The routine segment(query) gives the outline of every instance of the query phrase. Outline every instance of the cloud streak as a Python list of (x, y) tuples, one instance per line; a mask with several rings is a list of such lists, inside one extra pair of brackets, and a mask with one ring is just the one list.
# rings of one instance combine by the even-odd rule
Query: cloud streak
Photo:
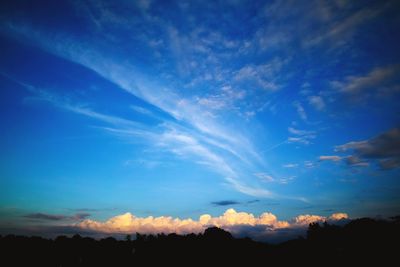
[(378, 135), (368, 140), (358, 141), (354, 141), (341, 145), (335, 147), (335, 151), (340, 152), (352, 152), (354, 153), (347, 158), (350, 163), (355, 164), (366, 164), (370, 161), (377, 161), (381, 169), (385, 170), (399, 168), (400, 166), (400, 128), (394, 128)]
[(66, 221), (70, 220), (77, 221), (83, 220), (90, 216), (90, 215), (91, 214), (82, 212), (83, 213), (75, 213), (77, 214), (71, 216), (69, 215), (58, 215), (42, 213), (31, 213), (23, 216), (24, 218), (36, 220), (41, 221)]
[[(139, 123), (131, 120), (99, 112), (90, 108), (75, 104), (63, 103), (57, 99), (49, 98), (45, 99), (65, 109), (112, 125), (103, 128), (108, 132), (128, 138), (142, 137), (154, 146), (172, 153), (184, 159), (203, 163), (223, 176), (228, 183), (236, 190), (245, 194), (260, 197), (270, 197), (274, 194), (258, 185), (256, 180), (252, 180), (252, 173), (256, 170), (265, 168), (265, 163), (259, 154), (252, 140), (251, 136), (237, 129), (233, 131), (224, 121), (220, 120), (215, 113), (219, 108), (204, 112), (204, 106), (220, 107), (220, 98), (196, 98), (184, 97), (179, 90), (164, 83), (159, 78), (157, 82), (148, 78), (144, 72), (140, 72), (129, 63), (122, 62), (112, 57), (105, 58), (94, 43), (84, 43), (67, 35), (57, 34), (51, 38), (48, 34), (26, 25), (16, 24), (11, 24), (10, 29), (13, 33), (28, 39), (46, 51), (81, 65), (95, 72), (107, 80), (115, 84), (123, 90), (141, 99), (165, 113), (172, 119), (163, 119), (156, 128), (145, 127)], [(259, 73), (268, 74), (268, 78), (278, 71), (283, 63), (276, 59), (270, 64), (248, 67)], [(241, 99), (244, 95), (228, 86), (222, 86), (222, 95), (231, 99)], [(266, 89), (266, 79), (257, 74), (258, 84)], [(244, 70), (237, 73), (237, 80), (245, 79)], [(134, 108), (134, 110), (148, 116), (153, 116), (142, 109)]]
[(347, 76), (344, 80), (340, 81), (334, 81), (330, 83), (336, 90), (352, 100), (358, 101), (373, 97), (385, 97), (393, 95), (399, 93), (398, 84), (398, 79), (400, 71), (400, 65), (390, 65), (386, 66), (375, 67), (367, 73), (363, 75), (359, 75)]
[[(129, 140), (138, 137), (148, 142), (154, 147), (172, 153), (185, 160), (193, 160), (207, 167), (211, 170), (220, 174), (228, 181), (233, 189), (245, 194), (257, 197), (265, 197), (269, 198), (278, 196), (268, 190), (260, 187), (247, 185), (239, 179), (244, 176), (251, 177), (252, 175), (246, 174), (254, 165), (245, 159), (247, 157), (257, 155), (256, 161), (260, 158), (255, 151), (249, 154), (242, 150), (238, 150), (234, 143), (239, 142), (239, 149), (241, 144), (244, 146), (251, 146), (250, 142), (245, 140), (240, 142), (235, 139), (229, 137), (230, 140), (220, 138), (218, 132), (216, 136), (208, 135), (192, 127), (188, 127), (179, 123), (169, 120), (159, 124), (156, 128), (145, 125), (139, 122), (111, 115), (101, 113), (79, 104), (74, 104), (61, 97), (47, 91), (22, 82), (16, 81), (19, 84), (34, 94), (39, 100), (43, 100), (50, 103), (56, 107), (64, 109), (108, 124), (112, 127), (104, 126), (98, 127), (112, 134), (113, 134)], [(186, 101), (181, 101), (181, 105), (185, 106)]]
[(339, 156), (333, 155), (331, 156), (320, 156), (319, 159), (321, 161), (340, 161), (342, 158)]
[(220, 201), (215, 201), (210, 203), (216, 206), (224, 206), (235, 205), (240, 204), (240, 202), (229, 200), (224, 200)]

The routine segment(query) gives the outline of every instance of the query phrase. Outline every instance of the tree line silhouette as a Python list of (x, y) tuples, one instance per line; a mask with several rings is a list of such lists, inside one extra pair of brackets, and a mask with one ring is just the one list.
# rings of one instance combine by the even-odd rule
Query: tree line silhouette
[(237, 264), (270, 266), (274, 264), (284, 265), (293, 264), (304, 264), (315, 266), (376, 264), (380, 266), (398, 266), (398, 255), (400, 251), (400, 215), (389, 220), (378, 220), (367, 218), (353, 220), (343, 226), (333, 225), (326, 222), (321, 224), (313, 223), (309, 225), (306, 236), (277, 244), (271, 244), (254, 241), (248, 238), (236, 239), (228, 232), (216, 227), (207, 228), (203, 234), (193, 234), (183, 235), (171, 234), (145, 235), (137, 233), (135, 240), (128, 234), (125, 240), (118, 240), (112, 237), (105, 238), (98, 240), (76, 234), (72, 237), (60, 236), (54, 239), (10, 235), (0, 236), (1, 258), (2, 266), (137, 266), (162, 264), (189, 265), (207, 264), (211, 265), (220, 264), (224, 266), (231, 264)]

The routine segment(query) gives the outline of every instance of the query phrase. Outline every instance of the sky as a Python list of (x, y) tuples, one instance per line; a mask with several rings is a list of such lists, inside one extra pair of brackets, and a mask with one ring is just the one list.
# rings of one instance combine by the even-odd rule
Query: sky
[(257, 238), (279, 229), (296, 229), (313, 221), (336, 221), (367, 216), (389, 217), (400, 214), (400, 55), (399, 48), (400, 4), (396, 1), (243, 1), (147, 1), (1, 1), (0, 13), (0, 233), (32, 231), (38, 233), (80, 231), (115, 233), (128, 232), (201, 232), (207, 225), (215, 225)]

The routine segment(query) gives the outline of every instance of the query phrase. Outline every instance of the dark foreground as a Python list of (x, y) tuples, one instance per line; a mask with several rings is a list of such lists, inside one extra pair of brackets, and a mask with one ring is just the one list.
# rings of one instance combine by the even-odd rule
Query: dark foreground
[(396, 218), (390, 221), (380, 221), (369, 219), (361, 219), (355, 220), (342, 227), (326, 224), (310, 224), (306, 238), (300, 238), (275, 245), (256, 242), (249, 239), (235, 239), (229, 233), (215, 227), (207, 229), (204, 234), (180, 236), (175, 234), (165, 235), (138, 235), (136, 240), (119, 241), (113, 238), (97, 240), (76, 235), (71, 238), (60, 236), (54, 240), (37, 237), (10, 236), (0, 237), (2, 266), (143, 266), (165, 264), (183, 265), (187, 266), (205, 264), (213, 266), (217, 264), (225, 266), (229, 264), (251, 266), (293, 265), (310, 266), (352, 265), (359, 266), (364, 264), (382, 266), (399, 266), (400, 252), (400, 219)]

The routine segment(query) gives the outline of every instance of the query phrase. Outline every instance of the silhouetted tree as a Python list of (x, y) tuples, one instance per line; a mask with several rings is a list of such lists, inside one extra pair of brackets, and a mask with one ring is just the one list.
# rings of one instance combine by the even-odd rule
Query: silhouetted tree
[(127, 237), (124, 239), (128, 242), (131, 242), (132, 240), (131, 235), (129, 234), (125, 236)]

